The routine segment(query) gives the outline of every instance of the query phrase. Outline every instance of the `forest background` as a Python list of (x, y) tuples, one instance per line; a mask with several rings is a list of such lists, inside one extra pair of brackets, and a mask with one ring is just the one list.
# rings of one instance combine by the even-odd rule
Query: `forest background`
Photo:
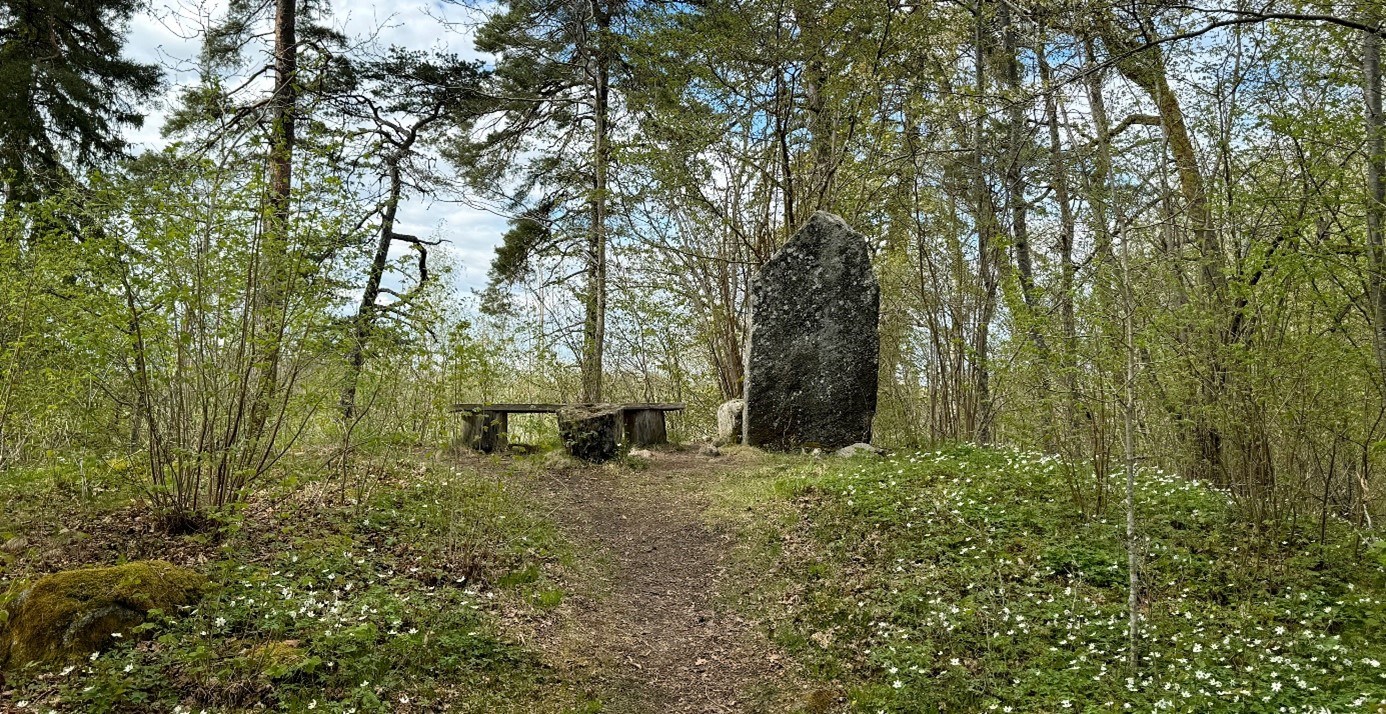
[[(4, 203), (0, 234), (0, 468), (54, 458), (97, 461), (142, 483), (172, 529), (195, 528), (239, 500), (292, 448), (322, 444), (338, 463), (371, 444), (444, 442), (452, 401), (687, 401), (682, 437), (708, 436), (717, 404), (740, 395), (750, 276), (815, 209), (835, 212), (872, 240), (882, 288), (882, 360), (876, 441), (889, 446), (1002, 442), (1060, 455), (1080, 508), (1103, 512), (1123, 454), (1230, 490), (1251, 520), (1335, 516), (1370, 525), (1386, 449), (1386, 309), (1379, 5), (1373, 2), (1007, 2), (947, 3), (721, 0), (693, 3), (510, 0), (476, 7), (440, 6), (402, 31), (364, 30), (327, 2), (233, 0), (229, 7), (148, 8), (129, 1), (4, 3), (0, 153)], [(201, 50), (184, 64), (158, 128), (144, 120), (169, 78), (157, 65), (122, 57), (125, 27), (143, 12), (177, 18)], [(407, 234), (401, 205), (482, 208), (506, 219), (483, 288), (471, 292), (455, 277), (479, 257), (440, 248), (475, 228), (422, 220), (430, 233)], [(432, 37), (428, 46), (389, 46), (390, 37)]]

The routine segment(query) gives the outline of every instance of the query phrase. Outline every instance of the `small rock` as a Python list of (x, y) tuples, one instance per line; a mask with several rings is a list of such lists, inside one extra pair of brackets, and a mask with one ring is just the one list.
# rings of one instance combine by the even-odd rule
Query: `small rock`
[(29, 547), (29, 541), (24, 536), (16, 536), (7, 540), (0, 549), (9, 554), (13, 555), (17, 555)]
[(721, 450), (716, 446), (712, 444), (703, 444), (699, 450), (700, 455), (711, 457), (717, 457), (722, 455)]
[(886, 452), (882, 449), (866, 443), (858, 442), (838, 450), (835, 452), (838, 457), (851, 457), (863, 454), (868, 454), (876, 456), (883, 456)]
[(719, 406), (716, 416), (717, 420), (717, 444), (738, 444), (742, 442), (743, 421), (745, 405), (745, 401), (741, 399), (732, 399)]

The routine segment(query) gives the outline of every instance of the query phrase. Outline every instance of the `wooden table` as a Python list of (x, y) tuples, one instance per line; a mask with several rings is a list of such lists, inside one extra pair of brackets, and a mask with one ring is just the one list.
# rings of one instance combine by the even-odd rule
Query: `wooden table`
[[(488, 453), (508, 447), (508, 418), (510, 414), (556, 413), (561, 409), (571, 406), (591, 406), (578, 404), (540, 403), (462, 403), (453, 405), (450, 412), (464, 415), (462, 443), (469, 448)], [(621, 411), (624, 441), (629, 446), (644, 446), (668, 443), (665, 412), (682, 411), (687, 407), (682, 403), (619, 403), (614, 405)]]

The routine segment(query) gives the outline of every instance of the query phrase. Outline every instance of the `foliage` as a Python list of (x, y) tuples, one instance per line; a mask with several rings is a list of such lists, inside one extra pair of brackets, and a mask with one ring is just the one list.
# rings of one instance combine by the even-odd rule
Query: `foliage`
[[(29, 512), (36, 524), (60, 507), (98, 510), (133, 497), (155, 510), (173, 550), (195, 541), (224, 589), (192, 619), (155, 623), (160, 640), (122, 646), (82, 671), (24, 682), (25, 691), (76, 707), (243, 705), (262, 695), (284, 709), (306, 708), (325, 690), (342, 707), (389, 709), (399, 695), (446, 707), (458, 685), (542, 687), (543, 668), (493, 630), (482, 600), (501, 592), (543, 609), (564, 601), (544, 572), (556, 538), (497, 482), (474, 474), (401, 485), (398, 454), (445, 444), (455, 401), (686, 401), (690, 409), (671, 423), (674, 439), (709, 435), (717, 403), (741, 395), (751, 278), (813, 210), (832, 210), (870, 238), (882, 290), (879, 443), (909, 446), (997, 442), (1048, 453), (954, 450), (828, 467), (777, 464), (791, 473), (754, 497), (783, 503), (790, 488), (806, 520), (778, 534), (781, 554), (804, 566), (784, 592), (799, 619), (777, 631), (825, 676), (853, 680), (861, 710), (1215, 708), (1229, 700), (1248, 711), (1377, 706), (1382, 545), (1374, 539), (1386, 445), (1386, 302), (1379, 118), (1367, 106), (1381, 80), (1377, 7), (1276, 0), (1237, 9), (1161, 3), (786, 4), (754, 0), (486, 4), (473, 39), (483, 63), (397, 47), (382, 53), (327, 26), (328, 2), (230, 2), (208, 27), (198, 76), (164, 126), (167, 147), (136, 158), (120, 156), (158, 73), (119, 54), (133, 2), (0, 2), (0, 158), (0, 466), (5, 532), (22, 530), (9, 506), (46, 492), (56, 503)], [(462, 300), (439, 241), (397, 231), (395, 210), (404, 199), (475, 202), (509, 217), (483, 295)], [(1139, 462), (1137, 538), (1124, 540), (1111, 484), (1120, 452)], [(1122, 621), (1129, 554), (1138, 558), (1139, 667), (1125, 671)], [(517, 420), (514, 433), (538, 442), (554, 434), (549, 417)], [(286, 556), (244, 548), (268, 529)], [(297, 504), (295, 529), (267, 497)], [(193, 681), (218, 682), (204, 701)]]
[(157, 66), (132, 61), (122, 55), (125, 27), (142, 4), (136, 0), (104, 0), (98, 3), (67, 0), (8, 0), (0, 5), (0, 95), (8, 99), (0, 109), (0, 175), (6, 204), (38, 200), (82, 170), (123, 153), (127, 144), (121, 132), (144, 123), (138, 106), (153, 96), (160, 85), (161, 71)]
[(1017, 451), (962, 449), (901, 453), (886, 459), (801, 467), (773, 479), (787, 488), (760, 497), (793, 499), (798, 517), (774, 534), (791, 560), (782, 568), (793, 596), (776, 635), (826, 679), (851, 681), (854, 712), (1007, 711), (1211, 711), (1234, 705), (1238, 711), (1366, 711), (1381, 706), (1386, 679), (1382, 641), (1386, 568), (1369, 554), (1381, 549), (1346, 524), (1334, 521), (1321, 542), (1317, 530), (1277, 524), (1251, 525), (1226, 493), (1156, 470), (1143, 471), (1138, 480), (1141, 567), (1139, 669), (1126, 667), (1125, 610), (1126, 562), (1123, 523), (1110, 512), (1085, 517), (1073, 509), (1060, 461)]

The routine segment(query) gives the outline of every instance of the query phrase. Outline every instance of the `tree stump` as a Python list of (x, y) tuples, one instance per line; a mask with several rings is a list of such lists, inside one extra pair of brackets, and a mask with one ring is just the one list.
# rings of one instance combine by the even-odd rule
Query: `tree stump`
[(626, 440), (627, 445), (638, 446), (645, 446), (667, 444), (668, 440), (664, 411), (651, 409), (636, 409), (624, 411), (624, 421)]
[(468, 414), (463, 418), (462, 431), (459, 440), (462, 446), (485, 453), (491, 453), (498, 448), (505, 449), (508, 437), (508, 414), (503, 412), (480, 411), (475, 413)]
[(605, 462), (615, 457), (619, 452), (618, 442), (622, 428), (622, 409), (616, 405), (603, 404), (566, 407), (558, 411), (557, 415), (560, 437), (569, 453), (575, 458), (594, 463)]

